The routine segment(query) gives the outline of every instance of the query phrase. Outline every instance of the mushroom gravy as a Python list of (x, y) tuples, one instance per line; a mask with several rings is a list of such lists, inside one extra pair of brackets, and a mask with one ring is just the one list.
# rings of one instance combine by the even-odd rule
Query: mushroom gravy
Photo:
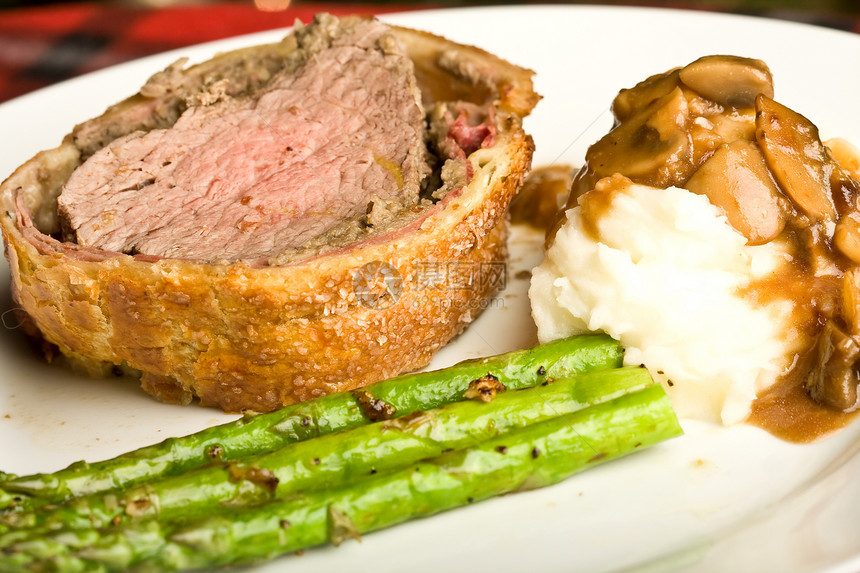
[(564, 164), (554, 164), (535, 168), (528, 174), (518, 194), (512, 201), (510, 206), (511, 222), (515, 224), (524, 224), (540, 229), (547, 229), (552, 225), (560, 209), (564, 204), (570, 191), (574, 170), (572, 166)]
[(775, 101), (771, 73), (763, 61), (732, 56), (706, 56), (684, 67), (651, 77), (632, 88), (621, 90), (611, 106), (616, 120), (612, 130), (588, 149), (583, 167), (574, 176), (566, 207), (558, 212), (548, 231), (549, 243), (562, 223), (564, 210), (579, 205), (594, 218), (604, 202), (594, 195), (612, 187), (605, 178), (622, 176), (638, 184), (662, 188), (676, 186), (707, 197), (725, 216), (729, 224), (753, 246), (775, 242), (785, 254), (785, 261), (775, 273), (746, 287), (741, 295), (753, 302), (787, 301), (791, 328), (785, 335), (794, 360), (775, 385), (757, 396), (748, 422), (790, 441), (808, 442), (848, 423), (860, 408), (860, 159), (860, 152), (843, 140), (821, 141), (816, 126), (803, 116)]

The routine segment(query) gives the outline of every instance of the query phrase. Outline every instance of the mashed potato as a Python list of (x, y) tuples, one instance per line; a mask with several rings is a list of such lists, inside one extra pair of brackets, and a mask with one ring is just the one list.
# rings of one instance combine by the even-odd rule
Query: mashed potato
[(769, 386), (790, 366), (791, 344), (787, 337), (790, 301), (777, 299), (764, 305), (753, 303), (744, 293), (751, 282), (777, 270), (788, 259), (777, 241), (758, 246), (747, 246), (747, 239), (735, 230), (706, 197), (678, 188), (659, 189), (637, 185), (620, 176), (600, 180), (595, 190), (580, 198), (580, 206), (567, 210), (566, 219), (548, 250), (544, 261), (534, 270), (529, 295), (541, 342), (579, 333), (603, 330), (621, 341), (626, 350), (625, 362), (632, 365), (644, 364), (656, 378), (665, 384), (679, 415), (733, 424), (745, 420), (757, 393)]
[(587, 149), (582, 167), (573, 176), (562, 220), (553, 219), (545, 262), (534, 271), (530, 294), (541, 341), (581, 332), (605, 330), (626, 346), (626, 362), (645, 365), (665, 384), (680, 415), (735, 423), (745, 420), (790, 441), (808, 441), (844, 425), (860, 407), (860, 161), (856, 148), (844, 141), (823, 142), (810, 119), (775, 100), (772, 75), (764, 61), (730, 55), (710, 55), (621, 89), (610, 105), (615, 121), (607, 133)]

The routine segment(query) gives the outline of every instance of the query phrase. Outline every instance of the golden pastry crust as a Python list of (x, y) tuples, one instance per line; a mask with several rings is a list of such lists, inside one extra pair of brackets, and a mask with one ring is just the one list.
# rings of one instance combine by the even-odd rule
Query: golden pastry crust
[[(0, 196), (6, 215), (0, 218), (16, 303), (45, 340), (92, 375), (103, 375), (118, 366), (140, 372), (142, 388), (162, 400), (173, 403), (199, 402), (228, 411), (266, 411), (328, 393), (346, 390), (426, 365), (435, 351), (457, 334), (484, 308), (500, 283), (484, 273), (506, 259), (507, 207), (530, 165), (534, 144), (521, 128), (521, 119), (537, 103), (529, 72), (472, 47), (461, 46), (431, 34), (395, 28), (413, 61), (425, 101), (452, 97), (479, 102), (491, 101), (497, 132), (492, 146), (469, 155), (473, 178), (405, 228), (345, 248), (284, 266), (254, 266), (246, 263), (214, 264), (101, 252), (57, 241), (48, 235), (56, 226), (56, 198), (67, 177), (82, 162), (82, 152), (71, 133), (58, 148), (38, 154), (0, 185)], [(425, 265), (455, 264), (474, 273), (477, 280), (456, 289), (433, 289), (422, 280)], [(206, 73), (207, 67), (248, 53), (248, 49), (220, 55), (185, 72), (190, 75)], [(108, 110), (102, 119), (124, 107), (152, 105), (140, 93)], [(368, 288), (363, 278), (388, 279), (389, 290)], [(285, 50), (279, 46), (261, 46), (255, 50)]]

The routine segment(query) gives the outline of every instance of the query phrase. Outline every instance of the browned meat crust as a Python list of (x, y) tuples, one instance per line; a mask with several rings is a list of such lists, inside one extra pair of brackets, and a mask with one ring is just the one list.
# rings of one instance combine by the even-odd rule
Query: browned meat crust
[[(187, 403), (198, 397), (201, 403), (232, 411), (265, 411), (327, 393), (350, 389), (427, 364), (432, 355), (475, 318), (499, 282), (475, 279), (467, 288), (433, 290), (421, 279), (427, 265), (459, 264), (474, 270), (506, 260), (506, 209), (529, 167), (534, 144), (521, 128), (521, 119), (538, 101), (531, 84), (531, 73), (477, 49), (456, 44), (429, 34), (398, 28), (395, 32), (414, 62), (425, 102), (458, 99), (490, 106), (495, 128), (492, 146), (476, 150), (468, 158), (471, 178), (406, 226), (333, 252), (277, 267), (240, 262), (217, 264), (107, 252), (58, 241), (50, 235), (57, 232), (56, 199), (63, 183), (86, 156), (128, 129), (111, 122), (121, 112), (143, 108), (170, 117), (170, 101), (182, 99), (169, 90), (146, 89), (158, 97), (133, 96), (68, 136), (58, 148), (40, 153), (20, 168), (0, 186), (0, 196), (6, 216), (0, 217), (15, 301), (46, 340), (93, 375), (101, 375), (118, 365), (141, 373), (142, 388), (166, 402)], [(182, 73), (187, 86), (252, 54), (289, 52), (289, 42), (221, 55)], [(141, 122), (162, 125), (141, 110)]]

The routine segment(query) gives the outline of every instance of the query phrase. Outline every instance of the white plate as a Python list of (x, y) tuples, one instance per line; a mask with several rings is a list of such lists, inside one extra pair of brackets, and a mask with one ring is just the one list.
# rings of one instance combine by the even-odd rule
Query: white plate
[[(860, 569), (860, 467), (858, 423), (824, 442), (806, 446), (790, 445), (751, 427), (721, 428), (685, 420), (686, 436), (587, 472), (554, 487), (498, 499), (366, 536), (363, 543), (313, 550), (259, 567), (259, 571), (440, 571), (698, 571), (855, 572)], [(459, 41), (476, 44), (537, 72), (536, 87), (545, 97), (526, 124), (537, 144), (536, 165), (579, 162), (588, 144), (604, 133), (612, 122), (607, 107), (618, 89), (706, 54), (725, 53), (761, 58), (769, 64), (775, 76), (777, 98), (819, 124), (823, 137), (842, 136), (860, 143), (860, 115), (855, 107), (860, 88), (860, 36), (772, 20), (678, 11), (618, 8), (526, 6), (422, 12), (385, 16), (388, 21), (433, 31)], [(7, 329), (0, 331), (0, 469), (18, 473), (56, 470), (80, 458), (95, 460), (231, 419), (210, 409), (159, 405), (127, 382), (87, 380), (41, 362), (23, 342), (5, 313)], [(223, 50), (280, 38), (283, 30), (214, 43), (152, 57), (73, 80), (0, 105), (4, 147), (0, 162), (2, 177), (39, 150), (56, 145), (75, 123), (94, 115), (131, 92), (151, 74), (184, 54), (197, 61)], [(525, 280), (514, 278), (517, 271), (530, 268), (540, 260), (540, 236), (522, 232), (514, 236), (510, 279), (499, 308), (488, 311), (433, 361), (436, 368), (464, 358), (525, 347), (535, 342), (529, 315)], [(8, 300), (8, 275), (0, 278), (3, 300)]]

